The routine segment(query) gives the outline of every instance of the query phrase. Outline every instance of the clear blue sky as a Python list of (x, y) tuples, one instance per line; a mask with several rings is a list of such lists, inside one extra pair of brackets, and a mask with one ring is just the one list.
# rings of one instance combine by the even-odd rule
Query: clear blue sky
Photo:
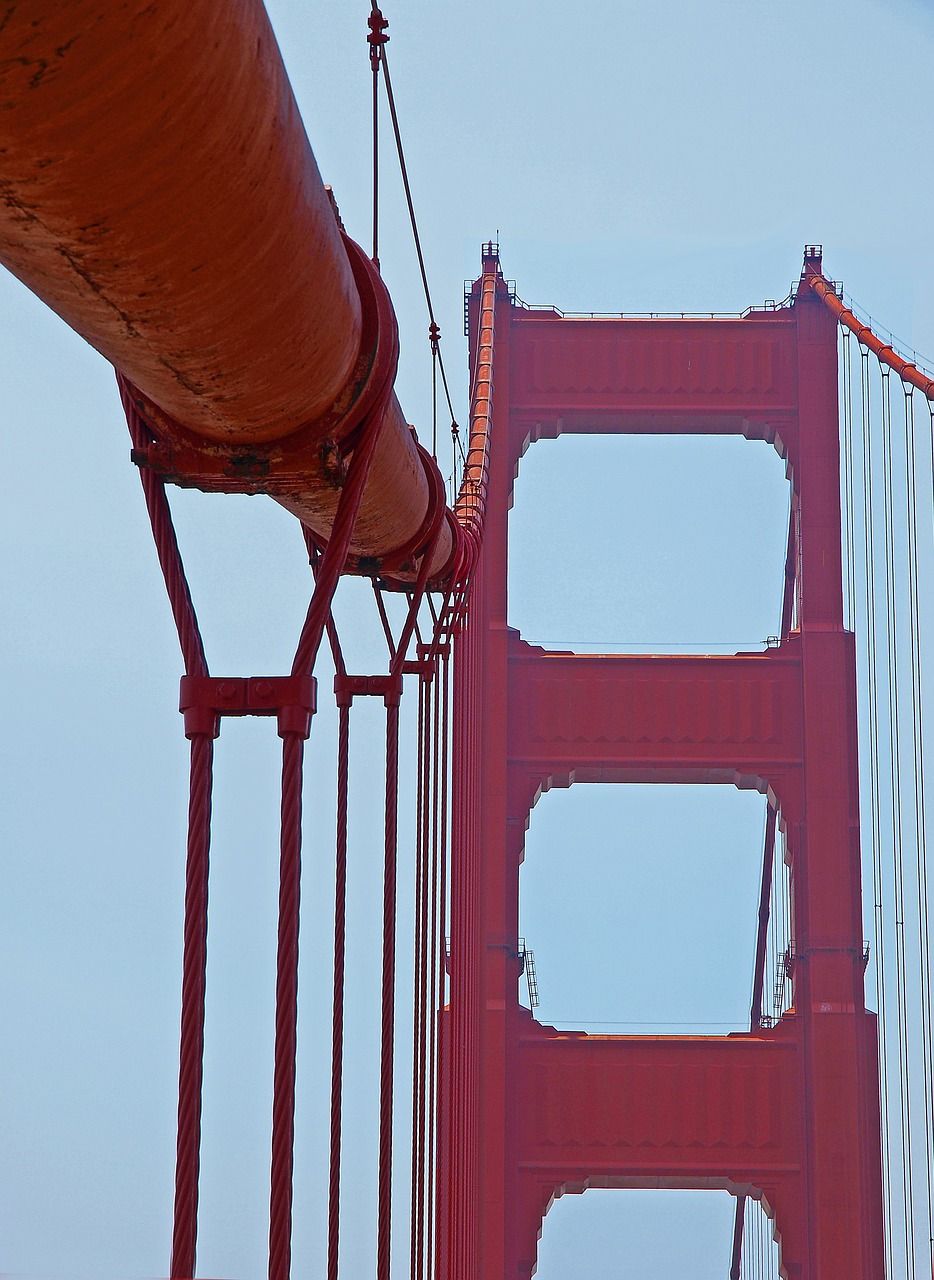
[[(806, 241), (824, 242), (826, 270), (906, 341), (934, 354), (930, 154), (934, 10), (926, 0), (658, 3), (479, 1), (471, 5), (389, 2), (391, 64), (443, 341), (462, 414), (467, 413), (461, 282), (479, 270), (479, 241), (499, 233), (504, 268), (524, 298), (573, 310), (734, 310), (788, 292)], [(114, 1280), (167, 1274), (172, 1180), (187, 756), (176, 705), (179, 658), (109, 367), (8, 275), (0, 275), (2, 424), (3, 761), (0, 997), (6, 1045), (0, 1060), (0, 1271)], [(778, 458), (763, 444), (572, 438), (538, 445), (522, 463), (512, 524), (513, 623), (535, 641), (746, 647), (777, 629), (787, 489)], [(741, 1027), (748, 1012), (762, 799), (726, 789), (583, 788), (548, 795), (533, 815), (522, 887), (522, 926), (538, 959), (543, 1019), (571, 1026), (659, 1021)], [(278, 744), (266, 722), (226, 724), (219, 746), (208, 1010), (201, 1275), (255, 1280), (264, 1270), (276, 891)], [(284, 671), (308, 595), (307, 571), (295, 523), (272, 503), (180, 493), (173, 500), (215, 671)], [(561, 1280), (572, 1272), (647, 1280), (723, 1280), (732, 1206), (726, 1196), (589, 1193), (558, 1204), (544, 1226), (540, 1277)], [(333, 183), (349, 232), (365, 242), (369, 233), (367, 4), (276, 0), (269, 7), (324, 179)], [(311, 752), (303, 932), (295, 1276), (322, 1274), (327, 989), (320, 977), (329, 945), (332, 719), (322, 712)], [(352, 851), (347, 1275), (372, 1274), (378, 816), (360, 802)], [(427, 325), (395, 171), (386, 152), (382, 260), (402, 324), (401, 403), (420, 429), (429, 424)], [(379, 660), (362, 594), (351, 586), (342, 605), (362, 664)], [(377, 718), (357, 730), (357, 795), (379, 765)], [(566, 521), (552, 516), (558, 487), (572, 506)]]

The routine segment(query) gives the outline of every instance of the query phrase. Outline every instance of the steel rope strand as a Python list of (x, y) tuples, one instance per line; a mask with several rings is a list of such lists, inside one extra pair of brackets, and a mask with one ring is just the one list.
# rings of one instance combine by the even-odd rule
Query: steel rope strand
[[(380, 52), (383, 76), (408, 213), (430, 322), (430, 336), (437, 354), (437, 360), (447, 404), (454, 426), (456, 418), (440, 345), (437, 340), (440, 336), (440, 329), (436, 322), (424, 258), (404, 152), (385, 43), (388, 37), (384, 36)], [(373, 8), (374, 14), (379, 12), (374, 3)], [(383, 20), (385, 26), (389, 25)]]
[(373, 4), (368, 20), (368, 34), (367, 39), (371, 72), (372, 195), (372, 262), (379, 270), (379, 104), (378, 85), (381, 49), (388, 37), (384, 34), (387, 24), (377, 6)]
[[(750, 1032), (753, 1033), (761, 1027), (762, 999), (767, 962), (766, 953), (768, 928), (770, 917), (775, 846), (775, 833), (776, 813), (772, 804), (767, 804), (763, 842), (763, 854), (758, 915), (757, 941), (750, 1006)], [(736, 1196), (731, 1254), (730, 1280), (739, 1280), (742, 1263), (743, 1239), (746, 1214), (746, 1195), (741, 1193)]]
[(431, 1132), (429, 1147), (431, 1162), (431, 1216), (429, 1224), (429, 1266), (439, 1267), (438, 1253), (440, 1242), (437, 1224), (437, 1179), (440, 1166), (439, 1154), (442, 1138), (440, 1108), (444, 1061), (444, 1025), (442, 1021), (446, 1000), (447, 949), (447, 865), (449, 806), (449, 766), (450, 734), (449, 730), (450, 678), (449, 654), (451, 633), (441, 656), (441, 698), (442, 702), (440, 815), (439, 819), (440, 833), (436, 898), (437, 908), (437, 924), (435, 962), (435, 993), (432, 998), (432, 1031), (435, 1041), (431, 1055), (433, 1066), (433, 1088), (430, 1112)]
[[(208, 675), (208, 670), (201, 634), (182, 562), (164, 482), (152, 469), (142, 466), (138, 468), (157, 553), (180, 643), (186, 675)], [(118, 374), (118, 386), (134, 450), (142, 454), (150, 442), (150, 434), (139, 414), (128, 386)]]
[(386, 748), (382, 958), (378, 1189), (376, 1280), (389, 1280), (391, 1259), (393, 1105), (396, 887), (398, 787), (399, 708), (397, 700), (386, 707)]
[(428, 1054), (429, 990), (429, 979), (434, 967), (434, 955), (430, 947), (429, 930), (433, 890), (432, 877), (432, 849), (436, 850), (437, 798), (437, 775), (438, 759), (435, 734), (437, 693), (436, 659), (432, 656), (425, 660), (431, 664), (426, 680), (425, 732), (426, 776), (426, 792), (424, 812), (424, 862), (420, 905), (421, 961), (419, 976), (419, 1080), (417, 1154), (418, 1179), (416, 1276), (421, 1279), (425, 1263), (425, 1229), (427, 1210), (426, 1160), (427, 1108), (429, 1100), (430, 1064)]
[[(171, 1270), (172, 1280), (187, 1280), (195, 1274), (200, 1167), (209, 864), (213, 778), (213, 740), (218, 728), (214, 718), (190, 737), (189, 802), (181, 1000), (175, 1184)], [(158, 558), (174, 619), (187, 675), (205, 676), (209, 673), (201, 633), (182, 561), (164, 481), (149, 468), (140, 467), (140, 477)], [(118, 375), (118, 385), (134, 450), (142, 452), (151, 438), (125, 382)]]
[(288, 731), (283, 734), (279, 906), (276, 996), (271, 1168), (270, 1185), (269, 1280), (289, 1280), (291, 1261), (292, 1200), (297, 1024), (298, 955), (300, 902), (302, 789), (304, 739), (299, 733)]
[(853, 456), (853, 413), (852, 394), (851, 333), (844, 327), (841, 357), (843, 394), (844, 476), (846, 555), (847, 565), (848, 615), (847, 624), (849, 629), (855, 630), (856, 599), (854, 509)]
[[(283, 739), (280, 848), (279, 932), (277, 954), (275, 1055), (273, 1089), (273, 1116), (270, 1194), (269, 1280), (288, 1280), (290, 1267), (297, 1005), (298, 953), (301, 859), (301, 789), (305, 734), (283, 726), (280, 719), (280, 735)], [(330, 620), (333, 596), (345, 562), (384, 411), (384, 402), (379, 402), (365, 423), (363, 433), (351, 457), (327, 547), (315, 567), (315, 586), (296, 649), (291, 672), (295, 677), (312, 672), (324, 632)]]
[(423, 1091), (423, 1064), (420, 1054), (422, 1024), (421, 973), (425, 961), (421, 906), (427, 847), (426, 823), (428, 810), (427, 797), (429, 787), (427, 738), (427, 685), (420, 673), (418, 680), (416, 819), (415, 884), (413, 911), (414, 934), (412, 1020), (412, 1082), (410, 1200), (410, 1228), (409, 1259), (411, 1280), (416, 1280), (418, 1269), (419, 1174), (418, 1151), (419, 1118)]
[(327, 1280), (337, 1280), (339, 1271), (340, 1202), (342, 1117), (344, 990), (345, 983), (347, 854), (350, 704), (348, 700), (339, 704), (337, 775), (334, 937), (329, 1154), (327, 1266)]
[(353, 531), (385, 412), (385, 399), (376, 406), (364, 425), (362, 436), (353, 451), (342, 488), (330, 537), (315, 571), (316, 584), (300, 635), (291, 670), (292, 676), (308, 674), (313, 670), (323, 633), (331, 616), (331, 604), (341, 574), (345, 566)]
[(431, 855), (429, 875), (430, 903), (426, 1004), (428, 1027), (426, 1099), (427, 1121), (424, 1143), (427, 1154), (426, 1187), (426, 1214), (423, 1232), (423, 1272), (430, 1271), (432, 1251), (432, 1223), (434, 1208), (434, 1139), (433, 1112), (435, 1104), (434, 1072), (436, 1051), (437, 993), (436, 985), (438, 864), (441, 842), (440, 771), (443, 767), (441, 745), (441, 712), (440, 665), (435, 654), (432, 687), (433, 702), (432, 715), (432, 775), (431, 798), (432, 812), (431, 835)]
[(195, 733), (190, 740), (190, 782), (185, 901), (175, 1187), (171, 1273), (172, 1280), (191, 1280), (195, 1273), (199, 1188), (207, 939), (209, 856), (211, 829), (213, 740), (209, 733)]
[(895, 877), (896, 999), (898, 1034), (898, 1061), (902, 1158), (902, 1195), (906, 1226), (908, 1274), (911, 1278), (915, 1273), (910, 1068), (908, 1052), (907, 963), (904, 923), (905, 903), (903, 833), (901, 805), (901, 780), (898, 660), (898, 616), (896, 594), (896, 571), (894, 537), (893, 460), (893, 437), (891, 427), (891, 394), (889, 369), (880, 364), (883, 386), (881, 404), (882, 414), (885, 542), (885, 589), (887, 628), (887, 666), (889, 733), (889, 757)]
[(894, 1275), (893, 1261), (894, 1225), (893, 1220), (891, 1150), (888, 1128), (889, 1106), (889, 1085), (887, 1063), (888, 1038), (887, 995), (885, 973), (886, 942), (882, 848), (880, 719), (881, 715), (876, 648), (877, 633), (875, 555), (876, 536), (873, 503), (872, 420), (868, 348), (860, 346), (860, 387), (862, 444), (863, 520), (866, 613), (865, 628), (865, 658), (869, 690), (867, 696), (870, 769), (870, 837), (872, 846), (874, 943), (879, 1032), (880, 1117), (883, 1154), (883, 1193), (886, 1221), (886, 1242), (888, 1274)]
[[(353, 696), (341, 690), (336, 696), (338, 712), (337, 790), (336, 811), (333, 985), (328, 1187), (327, 1280), (336, 1280), (339, 1266), (343, 1059), (344, 982), (346, 939), (346, 885), (350, 710)], [(334, 621), (333, 610), (329, 610), (325, 627), (335, 670), (335, 687), (338, 677), (346, 677), (346, 668), (338, 631)], [(313, 577), (317, 585), (321, 553), (309, 528), (303, 524), (302, 531)]]
[(925, 1176), (929, 1260), (934, 1278), (934, 1207), (932, 1203), (932, 1160), (934, 1144), (934, 1117), (932, 1113), (932, 1078), (933, 1074), (930, 1012), (930, 944), (929, 940), (927, 864), (922, 659), (919, 607), (918, 519), (915, 465), (915, 427), (913, 389), (909, 383), (902, 382), (905, 401), (906, 485), (909, 611), (911, 662), (911, 699), (913, 756), (914, 812), (917, 878), (916, 884), (919, 926), (919, 959)]

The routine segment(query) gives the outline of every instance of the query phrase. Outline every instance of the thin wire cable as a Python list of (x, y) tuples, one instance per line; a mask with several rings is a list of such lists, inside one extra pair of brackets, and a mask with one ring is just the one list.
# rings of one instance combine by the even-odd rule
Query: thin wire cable
[(866, 615), (865, 624), (865, 658), (868, 688), (868, 714), (870, 805), (870, 833), (873, 874), (873, 921), (877, 1011), (879, 1022), (879, 1056), (881, 1131), (883, 1151), (883, 1194), (886, 1224), (887, 1274), (894, 1275), (892, 1250), (894, 1237), (889, 1109), (887, 988), (885, 975), (886, 945), (884, 876), (882, 859), (881, 756), (879, 729), (881, 717), (876, 638), (877, 633), (875, 551), (876, 539), (873, 494), (873, 468), (871, 391), (868, 348), (860, 346), (860, 396), (861, 406), (864, 562)]
[(921, 1029), (925, 1179), (929, 1258), (934, 1278), (934, 1207), (932, 1203), (932, 1159), (934, 1155), (934, 1116), (932, 1110), (933, 1076), (931, 1030), (931, 983), (928, 902), (922, 660), (919, 608), (918, 515), (915, 451), (914, 390), (910, 384), (903, 383), (905, 415), (906, 490), (912, 732), (913, 748), (914, 830), (916, 853), (916, 881), (919, 933), (920, 1025)]
[(890, 371), (882, 364), (882, 391), (881, 406), (884, 470), (884, 505), (886, 568), (885, 585), (887, 628), (887, 668), (889, 727), (889, 757), (895, 876), (896, 987), (898, 1026), (898, 1059), (902, 1160), (902, 1199), (906, 1224), (908, 1277), (914, 1277), (916, 1272), (913, 1201), (913, 1167), (911, 1133), (911, 1084), (910, 1055), (908, 1051), (907, 956), (904, 922), (905, 911), (904, 846), (903, 840), (898, 659), (898, 614), (896, 594), (893, 477), (894, 468)]
[(372, 261), (379, 270), (379, 83), (380, 53), (386, 39), (385, 28), (388, 24), (384, 20), (376, 4), (373, 4), (368, 23), (369, 32), (367, 38), (371, 71), (371, 119), (372, 141)]
[[(415, 211), (393, 90), (389, 65), (385, 44), (381, 44), (379, 54), (403, 185), (430, 324), (440, 338), (440, 329), (437, 325), (431, 297), (424, 257)], [(440, 345), (436, 343), (438, 367), (452, 423), (456, 424), (457, 416), (454, 409)], [(372, 0), (372, 14), (380, 13), (377, 4)]]
[(847, 627), (851, 630), (855, 628), (856, 592), (855, 536), (853, 445), (853, 409), (852, 396), (851, 335), (848, 329), (843, 329), (842, 364), (843, 411), (842, 415), (844, 446), (845, 539), (847, 572)]

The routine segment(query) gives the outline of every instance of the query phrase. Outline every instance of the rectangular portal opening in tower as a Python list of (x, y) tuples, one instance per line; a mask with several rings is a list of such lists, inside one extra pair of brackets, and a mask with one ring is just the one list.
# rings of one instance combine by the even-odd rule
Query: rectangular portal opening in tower
[(790, 488), (783, 461), (770, 443), (733, 436), (574, 435), (537, 443), (521, 460), (509, 530), (509, 621), (530, 643), (579, 652), (726, 652), (759, 649), (780, 632), (788, 539)]
[[(766, 807), (765, 796), (728, 785), (580, 783), (544, 794), (532, 812), (520, 877), (520, 932), (533, 956), (538, 999), (532, 1013), (541, 1023), (599, 1034), (721, 1034), (749, 1029)], [(520, 980), (520, 1001), (529, 1005), (528, 974)]]

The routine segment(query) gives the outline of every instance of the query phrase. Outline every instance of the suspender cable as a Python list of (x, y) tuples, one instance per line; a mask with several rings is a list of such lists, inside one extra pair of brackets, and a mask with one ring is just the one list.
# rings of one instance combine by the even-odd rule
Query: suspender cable
[(446, 789), (446, 755), (441, 737), (445, 731), (442, 710), (445, 694), (441, 687), (444, 676), (440, 663), (436, 660), (436, 672), (434, 684), (434, 722), (433, 733), (434, 775), (432, 799), (433, 819), (431, 870), (430, 975), (428, 1007), (429, 1021), (429, 1127), (427, 1137), (428, 1161), (428, 1206), (426, 1256), (426, 1277), (431, 1275), (432, 1224), (434, 1207), (434, 1138), (433, 1115), (435, 1105), (435, 1074), (437, 1043), (438, 999), (437, 980), (439, 858), (444, 857), (444, 837), (443, 824), (445, 820), (443, 795)]
[(387, 694), (383, 903), (383, 924), (380, 1075), (377, 1247), (376, 1280), (389, 1280), (390, 1268), (392, 1190), (392, 1152), (394, 1036), (395, 956), (398, 781), (399, 718), (399, 701)]
[(856, 599), (855, 524), (854, 471), (853, 462), (853, 412), (851, 346), (852, 341), (850, 331), (844, 328), (842, 346), (842, 405), (845, 517), (845, 542), (847, 577), (847, 627), (851, 630), (855, 629)]
[(430, 718), (431, 682), (422, 671), (419, 678), (417, 765), (418, 771), (416, 814), (416, 850), (414, 924), (412, 1087), (410, 1254), (410, 1280), (418, 1280), (421, 1274), (424, 1251), (425, 1170), (424, 1162), (426, 1085), (426, 1021), (427, 975), (430, 964), (427, 946), (429, 875), (431, 765)]
[(873, 460), (869, 350), (860, 345), (860, 395), (861, 409), (864, 559), (866, 580), (865, 656), (868, 690), (868, 712), (870, 807), (870, 832), (873, 872), (873, 919), (876, 990), (879, 1024), (879, 1052), (880, 1100), (883, 1158), (883, 1192), (886, 1221), (887, 1272), (893, 1274), (893, 1221), (891, 1151), (889, 1135), (889, 1089), (887, 1067), (888, 1020), (887, 1016), (885, 898), (882, 855), (881, 776), (881, 756), (879, 729), (881, 716), (876, 643), (877, 632), (875, 554), (876, 538), (873, 501)]
[[(280, 859), (279, 927), (278, 931), (270, 1192), (269, 1280), (289, 1280), (291, 1265), (291, 1238), (294, 1126), (301, 854), (302, 784), (305, 731), (280, 714), (279, 733), (283, 740)], [(330, 621), (333, 595), (344, 566), (383, 417), (381, 405), (377, 405), (365, 425), (350, 461), (329, 541), (316, 568), (315, 586), (293, 659), (292, 676), (306, 675), (313, 670), (323, 634)]]
[(379, 269), (379, 101), (378, 96), (379, 72), (382, 49), (389, 38), (384, 32), (388, 24), (374, 3), (368, 19), (369, 32), (367, 39), (371, 72), (372, 126), (372, 262)]
[(914, 399), (912, 385), (903, 382), (905, 407), (906, 485), (912, 734), (913, 746), (914, 828), (916, 855), (916, 881), (919, 934), (920, 1023), (922, 1047), (922, 1060), (925, 1184), (929, 1258), (934, 1278), (934, 1220), (932, 1216), (932, 1161), (934, 1157), (934, 1118), (932, 1108), (933, 1074), (930, 1011), (930, 950), (928, 902), (922, 666), (919, 608), (918, 534)]
[(444, 1045), (442, 1018), (446, 1002), (447, 863), (449, 814), (448, 805), (449, 769), (450, 633), (449, 631), (440, 656), (440, 694), (441, 702), (439, 836), (436, 859), (433, 850), (433, 875), (434, 893), (432, 925), (432, 945), (433, 967), (430, 1005), (431, 1016), (429, 1061), (432, 1067), (431, 1103), (429, 1109), (429, 1183), (430, 1201), (427, 1265), (430, 1277), (438, 1269), (437, 1182), (441, 1136), (439, 1109)]
[(337, 789), (334, 946), (330, 1117), (327, 1280), (337, 1280), (339, 1271), (340, 1199), (341, 1164), (343, 1056), (343, 1026), (346, 940), (346, 909), (350, 701), (349, 697), (339, 700), (337, 772)]
[[(337, 695), (338, 718), (334, 931), (329, 1153), (327, 1280), (337, 1280), (339, 1269), (343, 1067), (343, 1032), (345, 976), (348, 818), (350, 719), (352, 696), (340, 691)], [(346, 668), (332, 615), (328, 621), (328, 632), (337, 677), (346, 676)]]
[(910, 1072), (910, 1062), (908, 1053), (907, 962), (905, 931), (905, 896), (903, 830), (901, 803), (900, 721), (898, 665), (898, 612), (897, 608), (894, 534), (892, 401), (889, 369), (881, 365), (882, 377), (881, 407), (883, 447), (885, 544), (885, 588), (887, 627), (889, 753), (895, 882), (896, 987), (898, 1031), (898, 1062), (902, 1169), (901, 1174), (903, 1208), (906, 1224), (907, 1250), (907, 1276), (914, 1277), (915, 1270)]
[[(186, 735), (190, 740), (190, 767), (181, 1006), (175, 1190), (171, 1268), (172, 1280), (184, 1280), (195, 1275), (199, 1190), (210, 843), (213, 778), (213, 741), (219, 731), (216, 715), (186, 717)], [(186, 675), (207, 676), (208, 670), (201, 634), (182, 562), (163, 480), (151, 470), (142, 466), (140, 476), (156, 548), (180, 642)], [(134, 449), (142, 452), (150, 438), (125, 383), (119, 378), (120, 391)]]
[(304, 739), (296, 731), (283, 731), (280, 848), (280, 870), (276, 997), (269, 1249), (269, 1280), (289, 1280), (291, 1261), (291, 1227), (297, 1022), (297, 988), (301, 866), (301, 828)]

